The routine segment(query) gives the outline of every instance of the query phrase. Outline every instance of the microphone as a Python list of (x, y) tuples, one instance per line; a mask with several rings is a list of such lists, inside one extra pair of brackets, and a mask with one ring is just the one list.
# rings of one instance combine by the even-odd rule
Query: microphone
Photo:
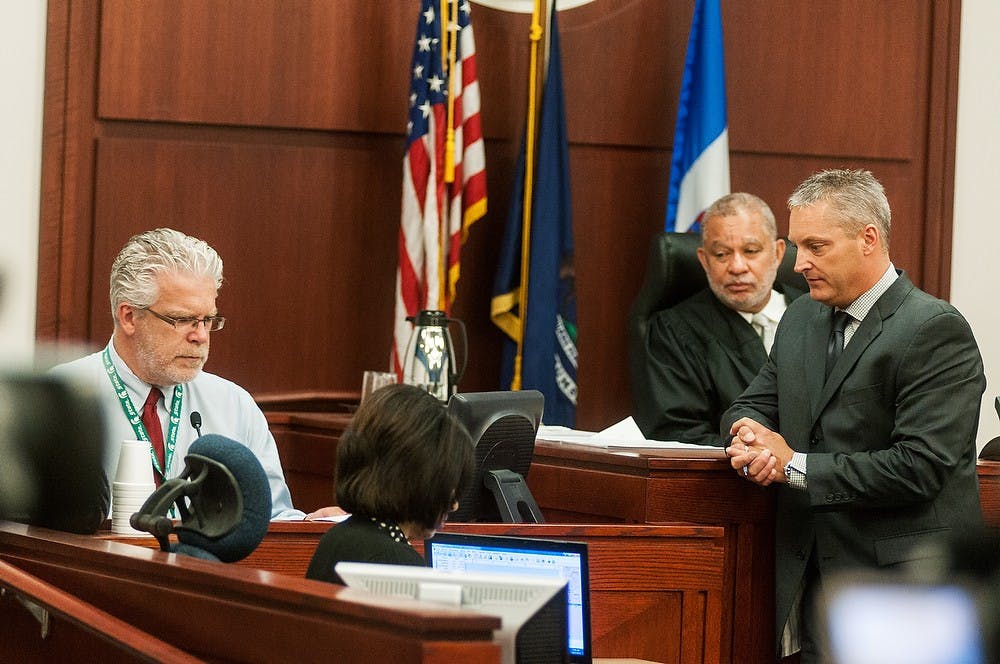
[(196, 431), (198, 437), (201, 437), (201, 431), (202, 419), (200, 413), (197, 411), (192, 411), (190, 415), (190, 422), (192, 426)]
[[(185, 469), (179, 477), (164, 482), (129, 520), (133, 527), (155, 534), (162, 550), (225, 562), (233, 562), (243, 559), (255, 550), (267, 532), (271, 513), (271, 493), (266, 473), (253, 452), (238, 442), (216, 434), (200, 436), (192, 445), (185, 457)], [(165, 515), (175, 503), (182, 522), (176, 526)], [(171, 545), (166, 537), (171, 531), (177, 534), (178, 543)]]

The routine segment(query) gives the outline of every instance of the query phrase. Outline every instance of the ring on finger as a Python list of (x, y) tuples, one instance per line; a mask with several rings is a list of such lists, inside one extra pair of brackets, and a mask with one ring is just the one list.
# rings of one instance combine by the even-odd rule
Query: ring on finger
[(742, 468), (743, 475), (745, 478), (749, 478), (749, 473), (748, 466), (744, 465)]

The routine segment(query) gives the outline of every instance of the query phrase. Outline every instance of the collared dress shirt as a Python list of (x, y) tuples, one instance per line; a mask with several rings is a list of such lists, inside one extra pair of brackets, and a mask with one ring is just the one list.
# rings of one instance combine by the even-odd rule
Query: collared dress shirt
[[(222, 435), (248, 447), (259, 460), (268, 478), (272, 501), (272, 519), (303, 519), (305, 514), (294, 508), (281, 466), (275, 441), (269, 430), (265, 416), (248, 392), (234, 383), (202, 370), (192, 381), (184, 384), (181, 419), (171, 463), (166, 473), (166, 479), (178, 477), (185, 467), (184, 458), (198, 434), (190, 423), (190, 414), (196, 410), (202, 417), (201, 433)], [(136, 435), (126, 416), (104, 367), (101, 351), (53, 368), (53, 372), (92, 387), (100, 397), (104, 412), (107, 431), (107, 446), (103, 465), (110, 484), (114, 480), (122, 440), (136, 440)], [(151, 386), (138, 378), (115, 351), (113, 342), (109, 342), (111, 359), (136, 409), (140, 413)], [(165, 435), (168, 429), (169, 414), (174, 396), (173, 386), (160, 386), (165, 397), (159, 401), (158, 411)]]

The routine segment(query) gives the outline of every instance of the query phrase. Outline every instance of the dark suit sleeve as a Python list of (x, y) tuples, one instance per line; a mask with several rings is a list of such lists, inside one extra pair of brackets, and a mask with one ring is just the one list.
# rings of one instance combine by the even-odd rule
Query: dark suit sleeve
[(954, 484), (956, 475), (970, 475), (973, 483), (975, 471), (975, 440), (981, 397), (986, 387), (981, 356), (970, 327), (962, 316), (949, 307), (908, 331), (896, 352), (900, 354), (898, 363), (884, 363), (885, 368), (894, 367), (894, 372), (880, 377), (873, 369), (867, 384), (843, 392), (838, 399), (839, 408), (852, 409), (855, 419), (859, 413), (869, 426), (853, 427), (853, 431), (838, 431), (836, 417), (824, 422), (826, 448), (835, 451), (808, 455), (809, 489), (814, 506), (821, 505), (832, 491), (846, 497), (843, 507), (858, 508), (913, 504), (935, 499), (946, 485)]
[(748, 417), (773, 430), (777, 431), (779, 427), (778, 404), (778, 388), (776, 374), (777, 369), (773, 354), (764, 365), (758, 374), (743, 393), (732, 404), (721, 417), (720, 426), (720, 432), (728, 445), (731, 438), (730, 431), (732, 424), (743, 417)]
[(656, 440), (676, 440), (689, 443), (719, 446), (725, 444), (715, 428), (721, 414), (718, 397), (706, 366), (705, 349), (698, 342), (689, 328), (668, 314), (660, 314), (651, 321), (646, 343), (648, 394), (637, 396), (635, 419), (647, 437)]

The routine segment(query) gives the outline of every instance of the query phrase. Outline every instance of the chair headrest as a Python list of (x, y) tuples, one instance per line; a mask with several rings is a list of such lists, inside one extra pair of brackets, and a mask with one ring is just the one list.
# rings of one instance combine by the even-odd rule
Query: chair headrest
[[(133, 528), (149, 532), (156, 537), (163, 551), (172, 551), (225, 562), (241, 560), (253, 552), (266, 534), (271, 512), (271, 496), (267, 475), (254, 453), (242, 444), (220, 435), (206, 434), (192, 443), (185, 458), (185, 468), (180, 476), (164, 481), (129, 519)], [(175, 526), (166, 515), (175, 505), (182, 522)], [(177, 533), (178, 544), (171, 546), (168, 537), (171, 532)]]
[(707, 286), (707, 279), (697, 256), (697, 250), (701, 242), (698, 233), (661, 233), (653, 238), (647, 260), (647, 265), (643, 285), (632, 304), (632, 315), (650, 315), (679, 303)]

